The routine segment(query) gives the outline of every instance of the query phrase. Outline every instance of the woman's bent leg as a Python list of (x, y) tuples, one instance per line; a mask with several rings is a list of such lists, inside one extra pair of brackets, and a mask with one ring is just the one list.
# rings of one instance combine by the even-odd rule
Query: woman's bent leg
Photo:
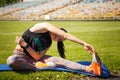
[(15, 70), (35, 70), (36, 69), (34, 65), (30, 63), (29, 62), (26, 58), (26, 56), (17, 54), (12, 54), (14, 55), (9, 56), (7, 60), (7, 64), (12, 68)]

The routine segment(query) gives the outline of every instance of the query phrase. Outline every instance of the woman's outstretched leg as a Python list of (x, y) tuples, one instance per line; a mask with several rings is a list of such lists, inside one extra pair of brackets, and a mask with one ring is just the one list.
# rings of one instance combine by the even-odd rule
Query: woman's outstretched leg
[(46, 62), (52, 62), (56, 64), (56, 65), (60, 65), (65, 67), (68, 68), (76, 70), (84, 70), (87, 71), (85, 70), (91, 71), (87, 69), (90, 67), (88, 66), (87, 66), (74, 62), (61, 58), (57, 57), (48, 57), (50, 58), (43, 60)]
[(98, 76), (101, 76), (102, 72), (101, 62), (99, 56), (98, 57), (97, 53), (93, 53), (92, 56), (93, 56), (92, 59), (92, 63), (88, 66), (87, 66), (74, 62), (61, 58), (55, 57), (51, 57), (45, 60), (47, 62), (51, 61), (52, 62), (58, 65), (62, 65), (68, 68), (76, 70), (83, 70), (88, 72), (92, 72), (94, 74)]

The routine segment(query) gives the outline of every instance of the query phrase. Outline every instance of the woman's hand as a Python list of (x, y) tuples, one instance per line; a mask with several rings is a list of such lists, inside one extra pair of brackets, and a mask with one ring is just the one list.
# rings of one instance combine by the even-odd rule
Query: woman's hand
[(16, 38), (15, 43), (18, 44), (23, 47), (27, 45), (27, 44), (21, 36), (16, 36)]
[(84, 47), (89, 53), (95, 53), (95, 51), (92, 45), (86, 43), (85, 42)]

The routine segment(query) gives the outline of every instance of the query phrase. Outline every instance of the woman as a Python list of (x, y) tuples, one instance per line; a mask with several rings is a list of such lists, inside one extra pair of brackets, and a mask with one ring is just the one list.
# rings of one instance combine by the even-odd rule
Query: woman
[[(61, 28), (60, 29), (55, 27), (55, 26), (49, 23), (45, 22), (36, 24), (32, 27), (31, 27), (27, 30), (26, 30), (22, 36), (22, 37), (17, 36), (15, 41), (17, 45), (14, 50), (14, 54), (7, 59), (7, 64), (11, 67), (16, 70), (35, 70), (38, 68), (35, 65), (35, 63), (39, 61), (44, 63), (51, 62), (55, 64), (55, 66), (60, 65), (61, 65), (68, 68), (76, 70), (84, 70), (88, 72), (91, 72), (97, 75), (95, 71), (94, 72), (94, 68), (90, 66), (86, 66), (81, 64), (64, 59), (65, 58), (64, 51), (64, 45), (62, 41), (67, 40), (69, 40), (73, 42), (77, 43), (81, 45), (88, 51), (92, 53), (95, 53), (95, 51), (93, 47), (87, 43), (68, 33), (67, 32), (65, 29)], [(58, 51), (60, 55), (62, 58), (55, 57), (46, 55), (46, 53), (50, 47), (52, 43), (52, 39), (58, 42)]]

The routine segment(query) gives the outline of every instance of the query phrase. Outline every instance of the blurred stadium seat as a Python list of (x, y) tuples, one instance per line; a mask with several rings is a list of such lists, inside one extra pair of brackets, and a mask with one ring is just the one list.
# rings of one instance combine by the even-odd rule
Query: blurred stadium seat
[(0, 20), (44, 20), (48, 20), (48, 19), (46, 19), (46, 16), (49, 16), (49, 19), (50, 20), (120, 20), (120, 0), (38, 0), (36, 1), (30, 1), (19, 3), (14, 4), (3, 7), (0, 7)]

